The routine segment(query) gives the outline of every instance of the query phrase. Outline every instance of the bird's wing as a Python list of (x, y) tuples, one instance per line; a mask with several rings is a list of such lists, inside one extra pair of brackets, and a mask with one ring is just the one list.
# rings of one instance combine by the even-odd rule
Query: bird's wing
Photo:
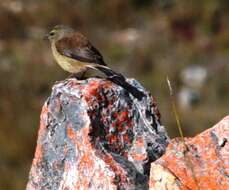
[(62, 55), (66, 56), (70, 58), (75, 59), (82, 62), (89, 63), (96, 63), (102, 65), (106, 65), (101, 54), (100, 53), (96, 48), (92, 46), (88, 40), (83, 35), (76, 33), (73, 34), (67, 37), (63, 37), (63, 38), (59, 40), (55, 43), (57, 51)]

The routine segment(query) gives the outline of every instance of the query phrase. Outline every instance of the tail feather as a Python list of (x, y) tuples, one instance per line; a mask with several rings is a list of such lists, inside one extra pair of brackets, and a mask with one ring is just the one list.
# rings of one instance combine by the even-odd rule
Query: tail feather
[(136, 98), (139, 100), (140, 100), (146, 95), (141, 91), (139, 90), (134, 86), (128, 83), (123, 75), (119, 73), (117, 73), (109, 68), (104, 66), (96, 66), (96, 68), (102, 72), (108, 77), (107, 79), (118, 85), (122, 87), (130, 93)]

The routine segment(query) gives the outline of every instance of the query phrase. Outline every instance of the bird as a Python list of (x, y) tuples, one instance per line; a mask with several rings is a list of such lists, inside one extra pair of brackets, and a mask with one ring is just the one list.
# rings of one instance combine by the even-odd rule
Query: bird
[(57, 62), (62, 69), (72, 74), (78, 79), (82, 78), (82, 77), (87, 70), (90, 69), (98, 70), (102, 72), (106, 75), (108, 80), (122, 87), (130, 93), (140, 101), (145, 95), (142, 91), (138, 89), (134, 86), (127, 82), (125, 77), (120, 73), (114, 71), (108, 67), (103, 58), (101, 54), (91, 43), (86, 36), (70, 27), (65, 25), (56, 25), (50, 32), (45, 35), (45, 39), (46, 38), (50, 41), (52, 53), (56, 62)]

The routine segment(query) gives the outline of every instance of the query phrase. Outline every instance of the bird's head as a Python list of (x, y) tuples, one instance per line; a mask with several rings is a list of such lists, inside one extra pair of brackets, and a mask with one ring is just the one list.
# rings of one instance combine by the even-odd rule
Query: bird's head
[(67, 26), (63, 25), (56, 25), (50, 32), (45, 35), (45, 38), (49, 39), (52, 43), (52, 41), (56, 41), (64, 37), (70, 33), (74, 32), (75, 31), (71, 28)]

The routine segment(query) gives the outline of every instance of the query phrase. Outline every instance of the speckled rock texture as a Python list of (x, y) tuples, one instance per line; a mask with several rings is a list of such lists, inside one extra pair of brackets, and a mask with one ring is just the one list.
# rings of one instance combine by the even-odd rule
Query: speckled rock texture
[(146, 95), (140, 102), (136, 99), (124, 89), (105, 79), (92, 78), (85, 80), (70, 79), (57, 83), (53, 88), (52, 93), (44, 105), (42, 111), (40, 118), (40, 125), (35, 156), (32, 165), (26, 190), (85, 190), (89, 189), (94, 190), (145, 190), (149, 188), (149, 183), (150, 164), (163, 154), (169, 141), (169, 139), (164, 128), (160, 123), (160, 116), (154, 99), (136, 80), (127, 80), (133, 85), (144, 92)]
[(173, 139), (168, 146), (164, 155), (155, 162), (151, 164), (150, 180), (149, 185), (151, 190), (229, 190), (229, 115), (226, 117), (213, 127), (200, 134), (193, 138), (185, 138), (185, 144), (179, 139)]

